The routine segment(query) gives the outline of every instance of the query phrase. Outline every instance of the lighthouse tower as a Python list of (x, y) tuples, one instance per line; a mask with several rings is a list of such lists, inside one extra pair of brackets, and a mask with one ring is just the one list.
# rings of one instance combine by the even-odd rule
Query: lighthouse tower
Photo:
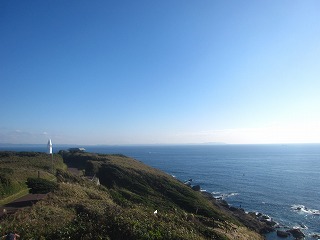
[(52, 142), (50, 138), (48, 141), (47, 148), (47, 152), (48, 154), (52, 154)]

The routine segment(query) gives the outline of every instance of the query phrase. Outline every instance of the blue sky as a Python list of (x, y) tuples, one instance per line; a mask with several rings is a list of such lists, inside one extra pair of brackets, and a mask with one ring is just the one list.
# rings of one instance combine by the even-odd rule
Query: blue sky
[(299, 1), (293, 0), (273, 1), (193, 1), (189, 0), (165, 1), (64, 1), (60, 0), (36, 1), (3, 0), (0, 4), (0, 81), (1, 86), (0, 103), (0, 143), (46, 143), (48, 138), (52, 138), (53, 143), (68, 144), (134, 144), (223, 142), (228, 143), (320, 143), (320, 2), (316, 0)]

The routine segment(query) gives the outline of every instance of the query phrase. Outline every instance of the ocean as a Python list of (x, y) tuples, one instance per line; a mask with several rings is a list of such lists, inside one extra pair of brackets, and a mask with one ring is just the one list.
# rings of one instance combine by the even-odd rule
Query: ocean
[[(296, 144), (280, 145), (203, 145), (161, 146), (152, 145), (148, 146), (84, 146), (88, 152), (109, 153), (120, 153), (132, 157), (173, 176), (182, 181), (192, 179), (192, 184), (201, 186), (202, 191), (211, 192), (213, 196), (225, 199), (230, 205), (243, 208), (247, 211), (259, 212), (269, 216), (283, 228), (299, 228), (306, 235), (306, 239), (317, 239), (312, 236), (320, 233), (320, 144)], [(45, 151), (45, 147), (38, 146), (33, 148), (6, 148), (6, 150), (31, 151)], [(268, 240), (278, 239), (274, 232), (266, 236)], [(54, 150), (65, 148), (61, 146)]]

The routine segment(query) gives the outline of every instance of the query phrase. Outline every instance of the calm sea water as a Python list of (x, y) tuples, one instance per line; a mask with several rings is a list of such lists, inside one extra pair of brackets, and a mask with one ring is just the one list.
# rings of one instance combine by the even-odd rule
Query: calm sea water
[[(89, 146), (85, 148), (90, 152), (109, 153), (122, 153), (168, 173), (183, 181), (191, 178), (194, 185), (199, 184), (203, 189), (217, 197), (222, 197), (235, 207), (241, 207), (248, 211), (260, 212), (268, 215), (284, 227), (298, 227), (307, 235), (306, 239), (315, 239), (310, 236), (320, 233), (320, 144), (290, 144), (288, 145), (223, 145), (201, 146), (131, 146), (127, 147), (123, 146), (114, 147), (106, 146)], [(267, 239), (278, 239), (274, 234), (270, 234)], [(38, 146), (33, 151), (46, 151)], [(19, 148), (14, 150), (27, 150)]]

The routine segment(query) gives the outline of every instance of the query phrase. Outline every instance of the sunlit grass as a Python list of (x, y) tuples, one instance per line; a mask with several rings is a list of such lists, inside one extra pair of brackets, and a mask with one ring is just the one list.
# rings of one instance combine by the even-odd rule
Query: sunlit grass
[(3, 200), (2, 204), (5, 204), (7, 201), (3, 199), (10, 197), (11, 200), (15, 196), (19, 197), (24, 195), (18, 193), (27, 191), (27, 187), (26, 182), (29, 177), (35, 178), (38, 177), (50, 180), (55, 180), (55, 173), (56, 169), (66, 169), (66, 166), (63, 161), (62, 157), (58, 154), (54, 155), (53, 162), (51, 155), (43, 153), (31, 152), (0, 152), (0, 200)]
[[(167, 174), (145, 165), (138, 161), (119, 155), (94, 155), (86, 154), (80, 159), (91, 162), (90, 169), (92, 170), (92, 164), (96, 165), (95, 172), (104, 186), (98, 186), (90, 180), (59, 170), (57, 176), (59, 184), (58, 188), (30, 208), (21, 210), (3, 220), (2, 225), (4, 229), (17, 229), (24, 239), (115, 239), (164, 239), (168, 240), (179, 239), (233, 239), (237, 231), (241, 232), (239, 239), (262, 239), (260, 235), (250, 231), (232, 217), (203, 196), (200, 192), (195, 192), (189, 187)], [(82, 163), (76, 163), (82, 166), (87, 166)], [(74, 156), (69, 156), (76, 160)]]

